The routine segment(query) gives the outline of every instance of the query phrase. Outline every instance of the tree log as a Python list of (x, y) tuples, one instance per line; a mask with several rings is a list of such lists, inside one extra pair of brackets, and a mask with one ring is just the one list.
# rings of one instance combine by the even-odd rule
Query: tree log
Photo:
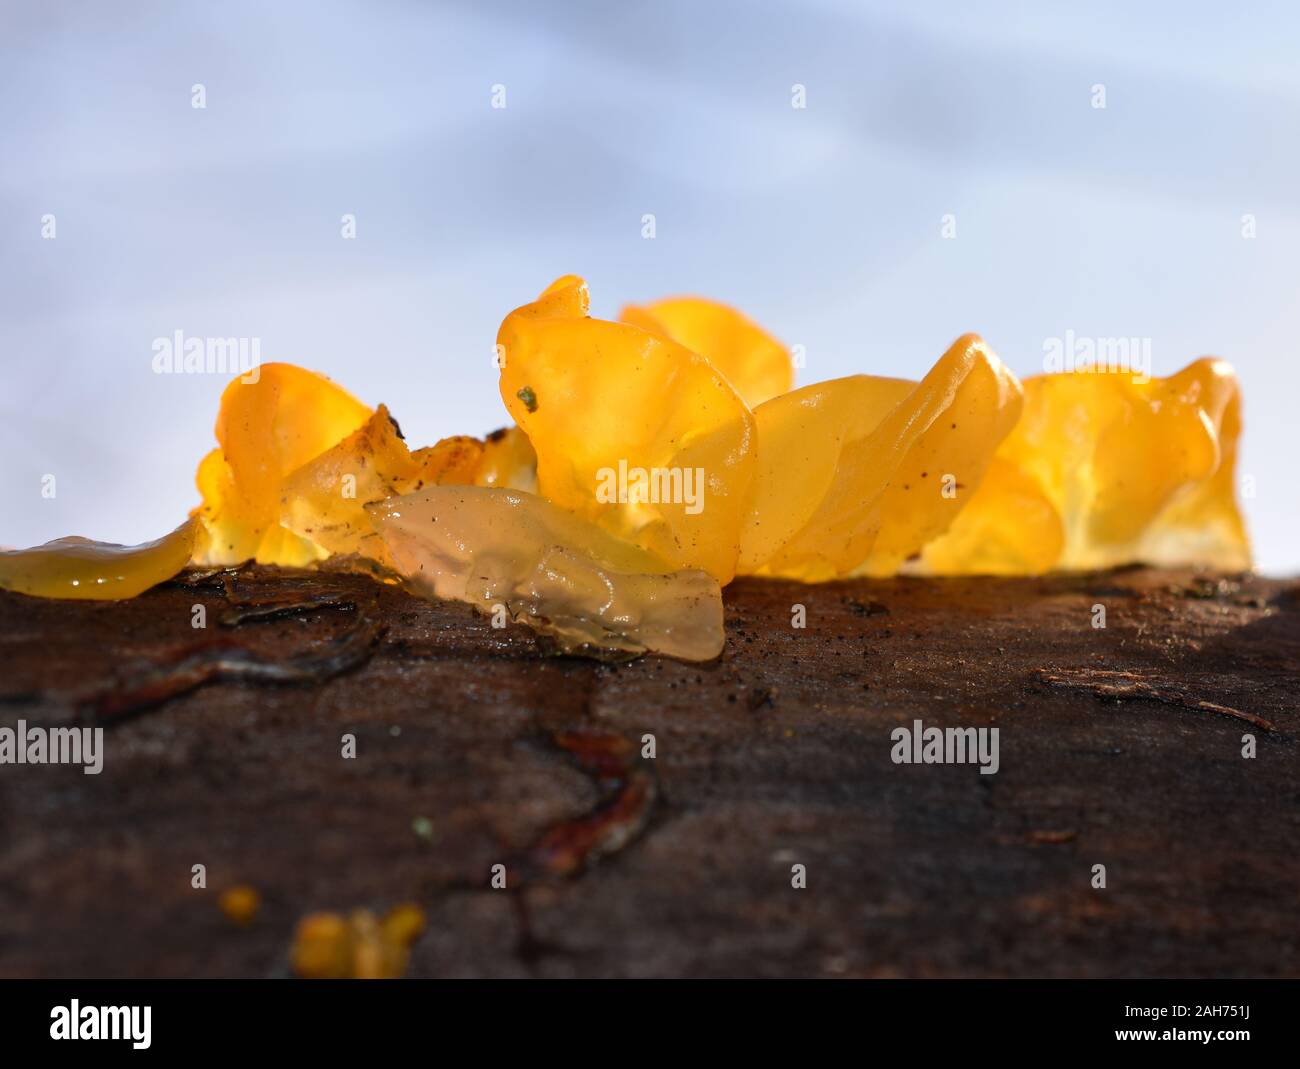
[[(0, 765), (0, 975), (61, 977), (286, 976), (295, 922), (308, 912), (421, 904), (429, 927), (412, 948), (408, 976), (1300, 976), (1300, 761), (1300, 597), (1294, 582), (1140, 569), (1030, 579), (858, 580), (814, 586), (744, 579), (726, 589), (727, 650), (708, 665), (650, 657), (619, 665), (551, 655), (524, 626), (498, 628), (463, 604), (424, 601), (360, 575), (247, 568), (235, 573), (183, 576), (126, 603), (47, 601), (0, 592), (0, 725), (104, 727), (103, 772), (53, 765)], [(922, 727), (998, 729), (998, 771), (983, 775), (976, 764), (896, 764), (894, 731)], [(256, 887), (263, 905), (245, 928), (217, 908), (218, 893), (238, 883)], [(505, 865), (505, 891), (489, 884), (496, 864)], [(193, 866), (205, 866), (206, 888), (193, 887)]]

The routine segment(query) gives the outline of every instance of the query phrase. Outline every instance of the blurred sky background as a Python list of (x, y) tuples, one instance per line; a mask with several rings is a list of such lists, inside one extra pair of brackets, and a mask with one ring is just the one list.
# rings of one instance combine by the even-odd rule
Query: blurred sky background
[[(168, 335), (260, 337), (264, 360), (287, 359), (327, 373), (368, 403), (388, 402), (415, 446), (451, 433), (481, 434), (507, 422), (490, 356), (500, 318), (566, 271), (588, 277), (595, 315), (614, 316), (622, 303), (693, 291), (734, 303), (808, 356), (801, 383), (857, 372), (920, 376), (958, 333), (975, 329), (1021, 375), (1041, 371), (1044, 339), (1065, 335), (1150, 337), (1155, 374), (1168, 374), (1207, 352), (1232, 360), (1245, 386), (1246, 445), (1240, 472), (1254, 477), (1257, 495), (1244, 503), (1263, 569), (1300, 572), (1297, 342), (1300, 316), (1300, 4), (1014, 3), (502, 2), (0, 3), (0, 544), (27, 545), (70, 533), (132, 543), (169, 531), (197, 500), (193, 469), (209, 447), (223, 378), (152, 373), (152, 340)], [(344, 213), (357, 216), (356, 240), (339, 237)], [(791, 108), (792, 84), (806, 85), (807, 109)], [(56, 215), (57, 239), (41, 238), (41, 216)], [(41, 498), (42, 474), (57, 475), (57, 497)], [(656, 215), (656, 239), (641, 238), (642, 214)], [(493, 84), (506, 86), (506, 109), (490, 107)], [(957, 238), (940, 236), (945, 213), (957, 216)], [(206, 86), (206, 109), (190, 106), (195, 82)], [(1106, 109), (1091, 107), (1094, 84), (1106, 85)], [(1244, 214), (1256, 216), (1257, 237), (1242, 238)]]

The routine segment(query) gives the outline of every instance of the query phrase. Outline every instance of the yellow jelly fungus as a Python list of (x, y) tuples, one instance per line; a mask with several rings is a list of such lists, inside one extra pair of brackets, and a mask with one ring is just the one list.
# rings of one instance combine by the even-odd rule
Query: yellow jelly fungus
[(280, 523), (284, 528), (320, 548), (323, 555), (362, 554), (387, 566), (389, 562), (364, 510), (364, 505), (440, 482), (465, 483), (473, 480), (482, 454), (483, 444), (472, 438), (445, 439), (434, 446), (411, 453), (400, 435), (400, 429), (382, 404), (365, 424), (346, 438), (285, 477), (280, 486)]
[(655, 651), (690, 660), (709, 660), (721, 652), (724, 638), (721, 593), (717, 581), (701, 570), (675, 570), (643, 549), (623, 541), (536, 496), (518, 491), (477, 487), (427, 487), (421, 491), (369, 507), (397, 570), (421, 594), (467, 602), (487, 613), (504, 612), (554, 636), (563, 650), (603, 650), (627, 653)]
[(281, 526), (281, 482), (285, 476), (325, 452), (362, 426), (372, 415), (371, 409), (323, 376), (282, 362), (263, 365), (255, 383), (236, 377), (224, 391), (215, 429), (219, 447), (201, 461), (196, 481), (204, 502), (197, 512), (204, 530), (195, 562), (210, 565), (238, 563), (249, 559), (284, 565), (307, 565), (326, 555), (317, 544)]
[[(618, 324), (591, 318), (584, 280), (566, 275), (503, 320), (498, 335), (501, 395), (516, 424), (484, 438), (452, 437), (411, 452), (385, 406), (373, 410), (322, 376), (284, 363), (263, 365), (255, 382), (237, 378), (224, 391), (216, 424), (218, 447), (202, 459), (196, 479), (203, 500), (188, 522), (155, 543), (126, 548), (70, 538), (0, 555), (0, 587), (37, 596), (106, 599), (131, 597), (174, 575), (187, 563), (309, 565), (334, 555), (358, 555), (427, 595), (459, 599), (548, 632), (564, 650), (628, 653), (650, 650), (697, 661), (717, 656), (724, 647), (720, 587), (738, 573), (816, 581), (857, 574), (1028, 574), (1141, 562), (1246, 569), (1251, 549), (1233, 492), (1241, 397), (1230, 365), (1206, 358), (1163, 380), (1094, 370), (1017, 380), (975, 334), (959, 338), (921, 381), (857, 375), (792, 390), (786, 349), (734, 309), (696, 297), (625, 308)], [(415, 913), (392, 913), (382, 922), (364, 912), (306, 918), (294, 954), (303, 975), (388, 975), (404, 966), (404, 933), (417, 929)], [(255, 891), (233, 887), (221, 901), (232, 918), (256, 910)]]
[(725, 377), (745, 402), (752, 407), (789, 391), (793, 384), (793, 367), (790, 353), (784, 346), (751, 320), (729, 305), (697, 297), (679, 297), (660, 300), (643, 306), (628, 305), (619, 314), (622, 322), (659, 334), (705, 357), (713, 367)]
[(412, 903), (404, 903), (392, 908), (379, 923), (382, 937), (400, 946), (409, 946), (415, 942), (424, 931), (427, 925), (424, 910)]
[(190, 559), (195, 544), (196, 522), (189, 519), (165, 537), (137, 546), (126, 546), (96, 542), (80, 537), (61, 538), (31, 549), (0, 552), (0, 587), (33, 596), (90, 600), (109, 600), (131, 598), (177, 574)]
[(249, 926), (260, 908), (261, 900), (259, 893), (252, 887), (245, 885), (236, 885), (225, 890), (219, 897), (218, 904), (222, 912), (234, 923), (242, 927)]
[(868, 433), (917, 386), (913, 381), (860, 375), (807, 386), (759, 405), (754, 412), (758, 438), (758, 467), (751, 504), (741, 534), (739, 572), (752, 572), (765, 564), (807, 524), (830, 489), (846, 443)]
[(196, 480), (204, 500), (197, 513), (203, 527), (194, 562), (205, 565), (237, 564), (250, 558), (269, 565), (306, 566), (334, 554), (367, 553), (386, 564), (362, 506), (369, 502), (411, 490), (431, 482), (468, 483), (476, 477), (483, 450), (482, 442), (468, 437), (449, 438), (413, 453), (408, 450), (397, 425), (383, 405), (373, 411), (322, 376), (282, 363), (263, 365), (256, 383), (237, 378), (224, 391), (216, 428), (219, 447), (202, 460)]
[(489, 434), (482, 444), (482, 455), (473, 480), (476, 485), (521, 490), (531, 493), (537, 493), (537, 456), (526, 434), (516, 425)]
[[(806, 432), (817, 438), (819, 418), (827, 420), (834, 445), (817, 447), (811, 476), (817, 487), (817, 501), (809, 514), (808, 493), (801, 499), (800, 527), (786, 538), (783, 531), (794, 524), (779, 514), (784, 493), (758, 499), (745, 529), (775, 528), (783, 534), (781, 545), (760, 564), (759, 573), (815, 581), (852, 573), (890, 574), (947, 527), (980, 481), (996, 448), (1018, 419), (1023, 395), (1016, 379), (976, 335), (964, 335), (953, 344), (920, 383), (903, 385), (897, 380), (848, 379), (825, 384), (826, 395), (848, 395), (815, 406), (825, 417), (810, 417), (797, 411), (799, 403), (781, 398), (767, 403), (777, 410), (760, 420), (759, 452), (774, 466), (766, 478), (790, 486), (802, 476), (801, 454), (788, 448), (792, 422), (801, 419), (812, 424)], [(753, 566), (774, 540), (756, 547), (750, 534), (746, 561)], [(764, 449), (762, 427), (778, 429), (777, 447)], [(862, 418), (853, 426), (851, 412), (859, 404)]]
[(304, 917), (298, 924), (290, 954), (293, 971), (302, 979), (341, 979), (350, 976), (352, 963), (349, 942), (349, 927), (346, 919), (335, 913), (315, 913)]
[(1234, 498), (1235, 459), (1240, 426), (1240, 390), (1230, 365), (1207, 357), (1164, 379), (1144, 379), (1127, 372), (1091, 371), (1041, 376), (1025, 380), (1025, 415), (998, 451), (999, 475), (980, 490), (946, 536), (925, 549), (923, 566), (936, 573), (990, 571), (1016, 573), (1109, 567), (1135, 560), (1157, 565), (1202, 564), (1232, 570), (1250, 567), (1249, 541)]
[[(441, 485), (471, 485), (478, 479), (484, 461), (485, 442), (471, 436), (459, 435), (441, 439), (433, 446), (421, 448), (410, 454), (416, 467), (415, 489), (422, 483), (435, 483)], [(407, 489), (411, 488), (408, 481)]]
[(932, 574), (1032, 575), (1046, 573), (1057, 564), (1065, 540), (1060, 516), (1035, 479), (1004, 458), (995, 455), (982, 482), (948, 530), (926, 545), (922, 554), (923, 570)]
[(754, 421), (748, 406), (704, 357), (658, 334), (629, 325), (590, 318), (587, 284), (575, 276), (564, 276), (547, 289), (538, 300), (506, 315), (497, 337), (501, 359), (500, 395), (536, 451), (538, 491), (547, 500), (647, 549), (676, 568), (701, 568), (725, 584), (734, 574), (740, 533), (755, 468)]
[(417, 906), (406, 904), (394, 908), (380, 920), (368, 909), (355, 910), (346, 917), (332, 911), (309, 914), (299, 922), (290, 952), (291, 965), (296, 975), (305, 979), (397, 979), (405, 973), (410, 947), (425, 928), (423, 911)]

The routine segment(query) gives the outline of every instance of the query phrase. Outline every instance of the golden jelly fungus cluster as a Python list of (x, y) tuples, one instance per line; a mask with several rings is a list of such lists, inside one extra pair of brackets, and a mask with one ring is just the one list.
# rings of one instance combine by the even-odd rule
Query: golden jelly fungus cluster
[(1200, 359), (1169, 378), (1140, 381), (1128, 374), (1079, 372), (1026, 378), (1024, 414), (998, 449), (984, 481), (944, 534), (926, 546), (921, 558), (926, 571), (936, 574), (1035, 574), (1053, 569), (1072, 570), (1110, 567), (1136, 561), (1165, 566), (1199, 564), (1236, 571), (1251, 567), (1250, 543), (1235, 498), (1235, 460), (1241, 425), (1239, 388), (1231, 366), (1222, 360)]
[[(646, 549), (674, 567), (705, 570), (724, 584), (733, 578), (741, 526), (758, 462), (754, 414), (732, 385), (705, 356), (659, 332), (589, 317), (587, 284), (578, 277), (567, 276), (554, 283), (536, 301), (507, 314), (497, 338), (501, 360), (500, 391), (507, 408), (537, 453), (537, 492), (552, 503)], [(601, 500), (596, 489), (621, 467), (627, 470), (705, 474), (707, 505), (693, 512), (686, 500)]]
[(236, 378), (224, 391), (216, 425), (217, 447), (201, 461), (196, 479), (204, 503), (195, 511), (202, 527), (193, 560), (202, 565), (236, 564), (251, 559), (267, 564), (302, 567), (335, 554), (370, 553), (382, 562), (382, 551), (363, 513), (365, 503), (415, 490), (432, 481), (471, 482), (484, 448), (476, 439), (457, 437), (411, 453), (384, 405), (373, 411), (323, 376), (285, 363), (263, 365), (255, 383)]
[(290, 961), (295, 974), (302, 979), (398, 979), (405, 973), (411, 946), (425, 930), (426, 920), (423, 910), (413, 904), (404, 904), (392, 908), (380, 918), (367, 909), (354, 910), (346, 916), (333, 912), (312, 913), (301, 919), (296, 929), (290, 951)]
[(198, 466), (201, 503), (188, 523), (157, 543), (129, 549), (70, 539), (0, 557), (0, 586), (44, 596), (126, 598), (168, 577), (186, 563), (218, 567), (247, 561), (302, 567), (335, 556), (396, 577), (426, 595), (462, 600), (546, 631), (566, 650), (658, 651), (689, 659), (710, 659), (723, 649), (721, 587), (739, 573), (817, 581), (858, 574), (1027, 574), (1130, 562), (1249, 567), (1249, 544), (1233, 493), (1241, 407), (1235, 376), (1222, 361), (1200, 360), (1165, 380), (1087, 371), (1017, 380), (976, 335), (961, 336), (920, 381), (858, 375), (792, 390), (791, 356), (779, 342), (734, 309), (694, 297), (625, 307), (618, 322), (591, 318), (586, 282), (567, 275), (503, 319), (497, 339), (501, 395), (515, 424), (484, 439), (453, 437), (411, 452), (386, 408), (371, 409), (320, 375), (286, 364), (264, 365), (255, 381), (234, 380), (224, 392), (216, 425), (217, 447)]

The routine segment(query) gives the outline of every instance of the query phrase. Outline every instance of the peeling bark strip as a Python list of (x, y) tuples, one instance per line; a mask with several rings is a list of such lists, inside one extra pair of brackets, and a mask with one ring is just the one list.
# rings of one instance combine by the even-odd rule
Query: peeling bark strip
[(178, 649), (169, 659), (142, 666), (118, 678), (111, 686), (84, 697), (78, 705), (100, 719), (113, 722), (214, 681), (232, 681), (285, 684), (320, 684), (367, 662), (386, 629), (369, 617), (361, 616), (345, 633), (281, 660), (266, 658), (238, 643), (221, 640)]
[(1063, 829), (1059, 830), (1044, 829), (1031, 831), (1028, 835), (1028, 839), (1031, 843), (1043, 845), (1060, 845), (1074, 842), (1078, 834), (1072, 830)]
[(578, 768), (594, 778), (602, 793), (601, 802), (587, 814), (564, 822), (548, 830), (526, 854), (523, 864), (525, 879), (549, 876), (564, 878), (577, 875), (601, 858), (627, 848), (644, 830), (657, 795), (657, 788), (652, 773), (638, 764), (638, 751), (631, 741), (619, 735), (583, 732), (558, 732), (551, 737), (552, 743), (567, 754)]
[(270, 620), (310, 613), (321, 609), (332, 608), (345, 611), (357, 609), (357, 604), (353, 600), (336, 593), (320, 592), (305, 595), (281, 596), (240, 601), (231, 599), (230, 606), (220, 617), (220, 623), (224, 626), (233, 627), (243, 623)]
[(1196, 698), (1188, 693), (1186, 685), (1166, 679), (1145, 677), (1132, 672), (1085, 669), (1052, 672), (1041, 670), (1038, 677), (1049, 685), (1088, 692), (1098, 698), (1112, 698), (1118, 700), (1146, 700), (1177, 707), (1213, 713), (1238, 719), (1267, 732), (1277, 732), (1272, 722), (1254, 714), (1216, 703)]

